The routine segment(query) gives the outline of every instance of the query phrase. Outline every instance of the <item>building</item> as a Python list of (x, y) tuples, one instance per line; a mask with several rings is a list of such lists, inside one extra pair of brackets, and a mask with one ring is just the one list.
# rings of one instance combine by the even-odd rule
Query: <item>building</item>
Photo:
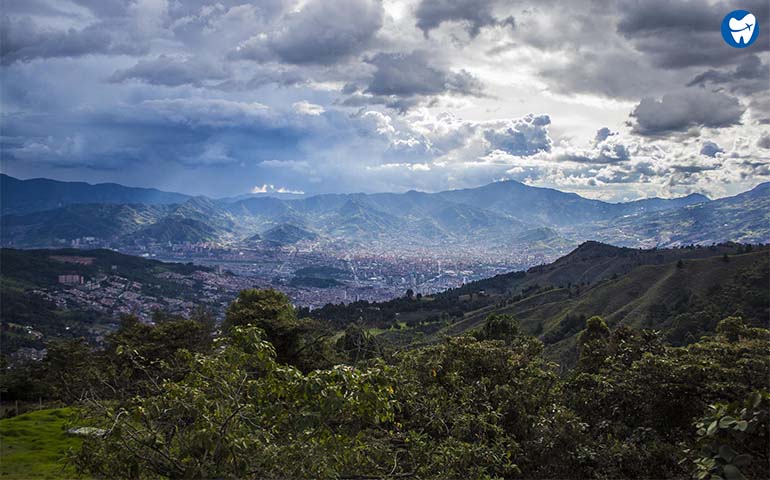
[(84, 282), (83, 276), (75, 274), (66, 274), (58, 276), (58, 281), (60, 284), (71, 285), (82, 285)]

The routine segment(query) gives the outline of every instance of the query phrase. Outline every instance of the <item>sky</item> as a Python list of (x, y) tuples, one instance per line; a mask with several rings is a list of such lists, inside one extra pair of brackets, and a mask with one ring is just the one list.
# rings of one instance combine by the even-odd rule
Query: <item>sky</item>
[[(390, 0), (218, 0), (0, 0), (0, 171), (18, 177), (119, 183), (217, 197), (276, 192), (306, 193), (435, 191), (473, 187), (507, 178), (610, 201), (702, 193), (714, 198), (738, 193), (770, 179), (770, 8), (768, 0), (725, 1), (671, 0), (604, 1)], [(738, 7), (754, 13), (760, 25), (760, 38), (748, 48), (734, 49), (723, 41), (719, 27), (725, 15)]]

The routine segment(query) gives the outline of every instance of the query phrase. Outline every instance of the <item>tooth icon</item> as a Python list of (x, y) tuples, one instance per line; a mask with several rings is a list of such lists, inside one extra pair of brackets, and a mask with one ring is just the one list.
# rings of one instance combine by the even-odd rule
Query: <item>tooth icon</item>
[(748, 12), (742, 19), (730, 18), (729, 25), (730, 32), (734, 41), (738, 44), (748, 45), (753, 35), (756, 23), (756, 19), (754, 15)]

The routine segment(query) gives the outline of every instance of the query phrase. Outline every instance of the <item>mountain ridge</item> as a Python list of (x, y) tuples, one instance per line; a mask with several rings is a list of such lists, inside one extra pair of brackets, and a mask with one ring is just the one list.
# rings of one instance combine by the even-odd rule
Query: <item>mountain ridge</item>
[[(112, 219), (95, 209), (94, 203), (72, 203), (49, 210), (2, 215), (2, 240), (5, 245), (38, 247), (56, 245), (82, 237), (92, 237), (119, 242), (130, 235), (131, 244), (142, 243), (142, 229), (166, 216), (189, 221), (168, 221), (154, 229), (148, 229), (147, 241), (163, 238), (188, 241), (253, 242), (254, 236), (281, 225), (289, 225), (314, 234), (286, 237), (301, 240), (364, 246), (374, 237), (385, 247), (404, 249), (444, 246), (491, 249), (524, 247), (548, 254), (564, 254), (568, 248), (588, 239), (595, 239), (627, 246), (659, 246), (728, 241), (770, 241), (770, 229), (764, 209), (770, 207), (766, 199), (770, 182), (738, 195), (714, 200), (699, 194), (669, 199), (651, 198), (622, 203), (608, 203), (549, 188), (533, 187), (510, 179), (474, 188), (436, 192), (324, 194), (288, 199), (260, 196), (238, 200), (179, 195), (118, 186), (116, 195), (105, 197), (100, 190), (94, 194), (107, 200), (96, 204), (111, 205), (115, 213)], [(42, 185), (54, 185), (42, 203), (32, 201), (25, 210), (87, 199), (90, 190), (77, 183), (81, 195), (56, 197), (61, 190), (54, 180)], [(126, 195), (158, 202), (179, 201), (171, 203), (128, 203), (144, 206), (119, 209), (115, 202)], [(26, 194), (18, 187), (26, 182), (5, 175), (4, 183), (17, 182), (12, 196), (17, 203)], [(35, 180), (26, 196), (37, 195), (41, 184)], [(46, 236), (45, 219), (59, 226)], [(104, 224), (90, 224), (89, 217), (95, 211)], [(79, 228), (65, 228), (66, 218)]]

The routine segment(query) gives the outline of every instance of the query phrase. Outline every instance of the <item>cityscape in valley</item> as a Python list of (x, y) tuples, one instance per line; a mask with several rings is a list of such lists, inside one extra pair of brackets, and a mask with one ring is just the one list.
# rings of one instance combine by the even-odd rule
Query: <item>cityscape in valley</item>
[[(646, 249), (710, 246), (730, 242), (761, 245), (770, 241), (770, 182), (734, 196), (714, 200), (696, 194), (670, 199), (651, 199), (622, 203), (608, 203), (510, 181), (493, 183), (478, 188), (432, 193), (326, 195), (287, 199), (254, 195), (243, 198), (212, 199), (111, 184), (96, 185), (40, 179), (22, 180), (2, 174), (2, 246), (10, 251), (30, 251), (47, 258), (57, 281), (45, 282), (27, 293), (62, 310), (85, 311), (104, 320), (87, 330), (87, 336), (100, 342), (128, 314), (150, 323), (157, 310), (188, 317), (196, 308), (207, 308), (221, 321), (230, 302), (245, 288), (274, 289), (286, 293), (295, 307), (316, 310), (328, 305), (385, 302), (405, 296), (407, 291), (426, 299), (482, 280), (551, 263), (588, 240), (599, 239), (618, 246)], [(143, 281), (123, 274), (118, 264), (90, 272), (97, 258), (88, 253), (103, 250), (154, 261), (192, 265), (184, 272), (162, 271)], [(51, 332), (44, 332), (29, 324), (10, 322), (5, 329), (28, 339), (21, 354), (35, 359), (44, 355), (42, 348)], [(174, 284), (168, 293), (157, 282)], [(76, 328), (71, 335), (84, 333)]]
[(766, 0), (569, 0), (5, 0), (0, 3), (0, 479), (242, 480), (768, 480), (770, 449), (770, 3)]

